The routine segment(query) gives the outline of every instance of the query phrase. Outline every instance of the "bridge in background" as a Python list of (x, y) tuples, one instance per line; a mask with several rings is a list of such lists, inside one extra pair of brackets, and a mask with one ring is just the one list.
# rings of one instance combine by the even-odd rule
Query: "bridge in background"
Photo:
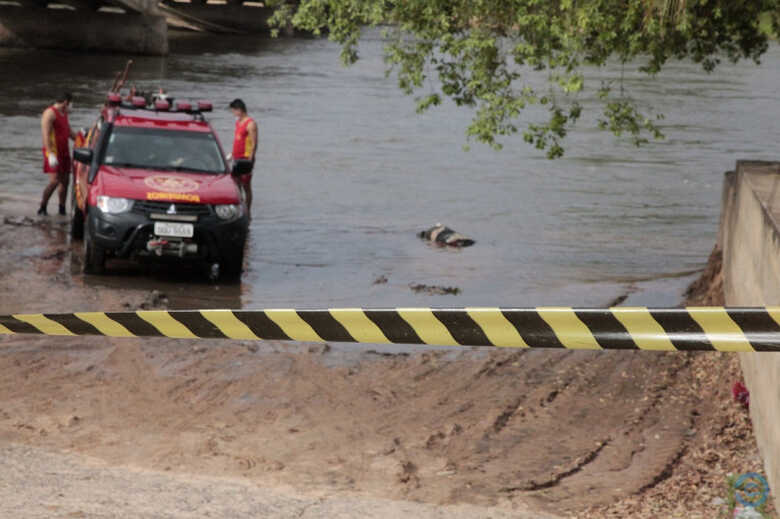
[(271, 10), (259, 2), (240, 0), (162, 0), (95, 0), (0, 0), (0, 46), (11, 47), (51, 48), (86, 51), (97, 51), (155, 55), (168, 54), (168, 27), (218, 33), (248, 33), (267, 32)]
[(260, 33), (269, 31), (268, 20), (272, 13), (272, 9), (265, 7), (262, 3), (248, 0), (162, 0), (158, 6), (166, 15), (170, 26), (221, 33)]

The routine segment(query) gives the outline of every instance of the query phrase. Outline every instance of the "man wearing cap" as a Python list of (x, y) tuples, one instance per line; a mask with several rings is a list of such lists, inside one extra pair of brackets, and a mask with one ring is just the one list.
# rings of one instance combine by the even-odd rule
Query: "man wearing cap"
[(59, 214), (64, 216), (67, 191), (71, 169), (69, 139), (74, 139), (78, 136), (70, 127), (68, 117), (68, 111), (71, 105), (72, 97), (70, 93), (63, 93), (55, 102), (43, 112), (41, 123), (43, 150), (43, 170), (50, 178), (49, 183), (44, 190), (40, 206), (37, 215), (47, 215), (48, 202), (55, 189), (59, 188)]
[[(257, 147), (258, 137), (258, 127), (256, 123), (252, 118), (248, 116), (246, 104), (240, 99), (234, 99), (229, 106), (231, 111), (236, 118), (235, 133), (232, 154), (233, 160), (243, 159), (250, 160), (254, 164)], [(244, 175), (240, 179), (245, 191), (247, 208), (251, 213), (252, 196), (251, 183), (252, 173)]]

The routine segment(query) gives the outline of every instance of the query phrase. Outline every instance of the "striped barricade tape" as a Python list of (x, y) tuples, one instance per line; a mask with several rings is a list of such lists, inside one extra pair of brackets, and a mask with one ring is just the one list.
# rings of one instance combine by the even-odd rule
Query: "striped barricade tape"
[(50, 314), (17, 314), (0, 316), (0, 334), (97, 335), (116, 337), (153, 337), (331, 342), (422, 344), (446, 346), (486, 346), (524, 348), (613, 349), (634, 349), (664, 351), (780, 351), (780, 307), (751, 308), (697, 307), (670, 309), (652, 309), (641, 307), (619, 307), (608, 309), (578, 309), (566, 307), (541, 307), (521, 309), (478, 308), (448, 309), (429, 308), (296, 310), (292, 309), (100, 312)]

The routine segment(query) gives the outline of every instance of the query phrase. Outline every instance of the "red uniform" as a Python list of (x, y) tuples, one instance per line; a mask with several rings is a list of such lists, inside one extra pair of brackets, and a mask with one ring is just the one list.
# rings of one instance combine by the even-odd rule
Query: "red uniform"
[(53, 173), (66, 174), (71, 172), (71, 162), (69, 146), (69, 139), (71, 132), (67, 113), (58, 111), (53, 105), (52, 107), (55, 117), (50, 135), (48, 136), (50, 150), (57, 156), (58, 165), (54, 168), (50, 166), (45, 146), (43, 149), (44, 162), (43, 169), (44, 173)]
[(232, 154), (234, 159), (243, 159), (254, 160), (254, 154), (256, 150), (256, 144), (249, 132), (248, 128), (250, 124), (255, 121), (248, 117), (242, 121), (236, 121), (235, 131), (235, 135)]
[[(249, 124), (255, 121), (248, 117), (242, 121), (236, 121), (232, 156), (234, 160), (241, 159), (246, 159), (254, 162), (256, 150), (257, 146), (249, 132)], [(241, 181), (245, 184), (249, 184), (251, 177), (251, 173), (241, 177)]]

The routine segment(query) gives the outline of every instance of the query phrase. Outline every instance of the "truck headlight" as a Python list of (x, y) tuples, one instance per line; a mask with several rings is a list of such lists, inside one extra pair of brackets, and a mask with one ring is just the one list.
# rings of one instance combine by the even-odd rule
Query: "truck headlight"
[(97, 201), (97, 206), (103, 213), (114, 214), (123, 213), (129, 211), (132, 206), (132, 200), (124, 198), (118, 198), (107, 196), (98, 196)]
[(242, 213), (241, 206), (236, 204), (223, 204), (219, 205), (216, 205), (215, 208), (216, 215), (223, 220), (232, 220), (240, 217)]

